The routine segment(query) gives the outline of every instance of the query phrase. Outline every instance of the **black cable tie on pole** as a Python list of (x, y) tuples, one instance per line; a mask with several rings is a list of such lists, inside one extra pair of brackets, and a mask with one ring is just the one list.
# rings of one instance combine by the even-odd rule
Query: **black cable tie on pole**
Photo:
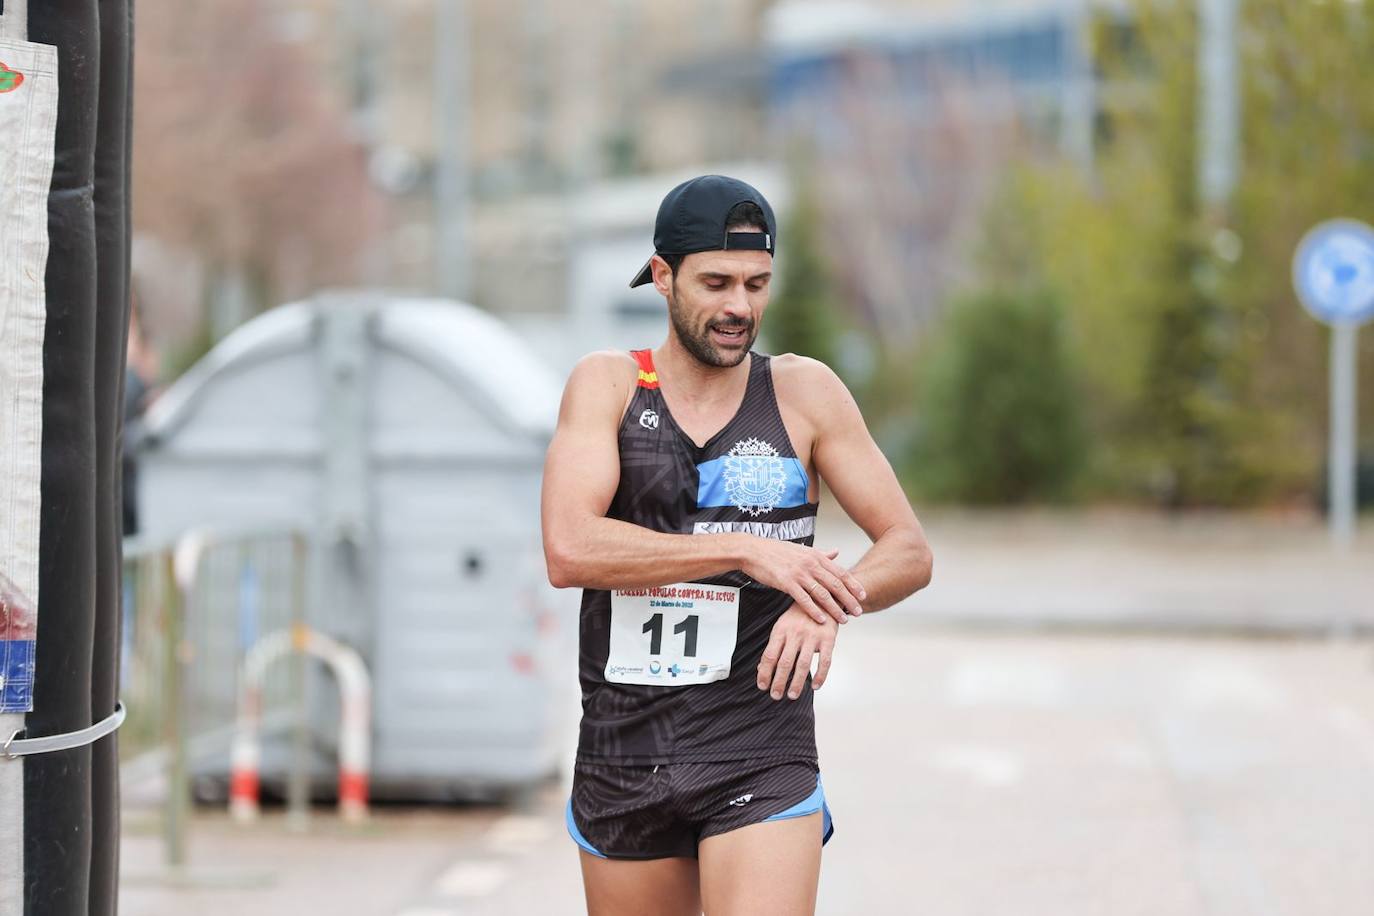
[(18, 739), (25, 729), (19, 729), (13, 732), (0, 748), (0, 757), (7, 759), (16, 759), (21, 756), (71, 749), (92, 743), (119, 728), (125, 720), (126, 712), (123, 701), (117, 701), (115, 710), (104, 719), (82, 730), (37, 738)]

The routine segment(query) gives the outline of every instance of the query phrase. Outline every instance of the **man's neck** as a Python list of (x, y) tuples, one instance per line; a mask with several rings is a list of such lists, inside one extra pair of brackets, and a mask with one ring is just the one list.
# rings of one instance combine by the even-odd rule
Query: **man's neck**
[(738, 399), (738, 387), (747, 381), (752, 356), (748, 356), (736, 366), (721, 367), (704, 364), (684, 347), (671, 332), (663, 345), (653, 351), (654, 365), (660, 377), (660, 384), (666, 377), (675, 394), (698, 404)]

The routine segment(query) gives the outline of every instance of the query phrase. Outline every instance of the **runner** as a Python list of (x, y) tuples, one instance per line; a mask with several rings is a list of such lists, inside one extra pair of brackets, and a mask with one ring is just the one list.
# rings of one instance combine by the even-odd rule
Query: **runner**
[[(932, 557), (920, 525), (844, 384), (821, 362), (787, 353), (773, 358), (752, 350), (768, 302), (776, 229), (772, 208), (754, 187), (711, 174), (683, 183), (667, 194), (657, 213), (653, 254), (630, 285), (652, 282), (668, 303), (669, 335), (656, 350), (592, 352), (570, 374), (546, 463), (542, 503), (544, 544), (551, 584), (582, 588), (579, 658), (583, 713), (566, 823), (579, 851), (590, 914), (789, 914), (814, 912), (822, 846), (834, 832), (817, 762), (812, 693), (825, 682), (838, 628), (861, 614), (889, 606), (929, 583)], [(813, 547), (820, 478), (874, 544), (851, 569), (837, 563), (837, 552)]]

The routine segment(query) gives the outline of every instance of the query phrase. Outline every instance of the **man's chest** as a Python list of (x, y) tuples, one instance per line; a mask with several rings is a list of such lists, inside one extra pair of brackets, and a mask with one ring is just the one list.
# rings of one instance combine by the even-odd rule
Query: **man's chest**
[(663, 402), (634, 404), (624, 421), (620, 440), (621, 478), (619, 490), (622, 500), (632, 503), (639, 511), (658, 519), (687, 521), (686, 517), (709, 509), (711, 518), (742, 513), (742, 518), (756, 518), (771, 510), (791, 508), (816, 502), (819, 488), (812, 460), (813, 437), (803, 418), (787, 408), (745, 411), (699, 440)]

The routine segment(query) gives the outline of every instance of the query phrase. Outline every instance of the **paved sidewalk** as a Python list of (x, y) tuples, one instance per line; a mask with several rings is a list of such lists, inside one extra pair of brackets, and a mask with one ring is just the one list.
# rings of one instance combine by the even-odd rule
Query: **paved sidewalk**
[[(914, 622), (958, 626), (1058, 627), (1167, 632), (1324, 635), (1360, 631), (1374, 634), (1374, 518), (1365, 518), (1353, 549), (1342, 557), (1333, 551), (1321, 518), (1311, 515), (1185, 513), (1175, 516), (1123, 511), (1059, 512), (976, 512), (936, 511), (920, 514), (936, 556), (932, 587), (918, 594), (909, 607)], [(816, 543), (841, 548), (841, 560), (854, 563), (867, 547), (867, 539), (831, 501), (821, 507)]]

